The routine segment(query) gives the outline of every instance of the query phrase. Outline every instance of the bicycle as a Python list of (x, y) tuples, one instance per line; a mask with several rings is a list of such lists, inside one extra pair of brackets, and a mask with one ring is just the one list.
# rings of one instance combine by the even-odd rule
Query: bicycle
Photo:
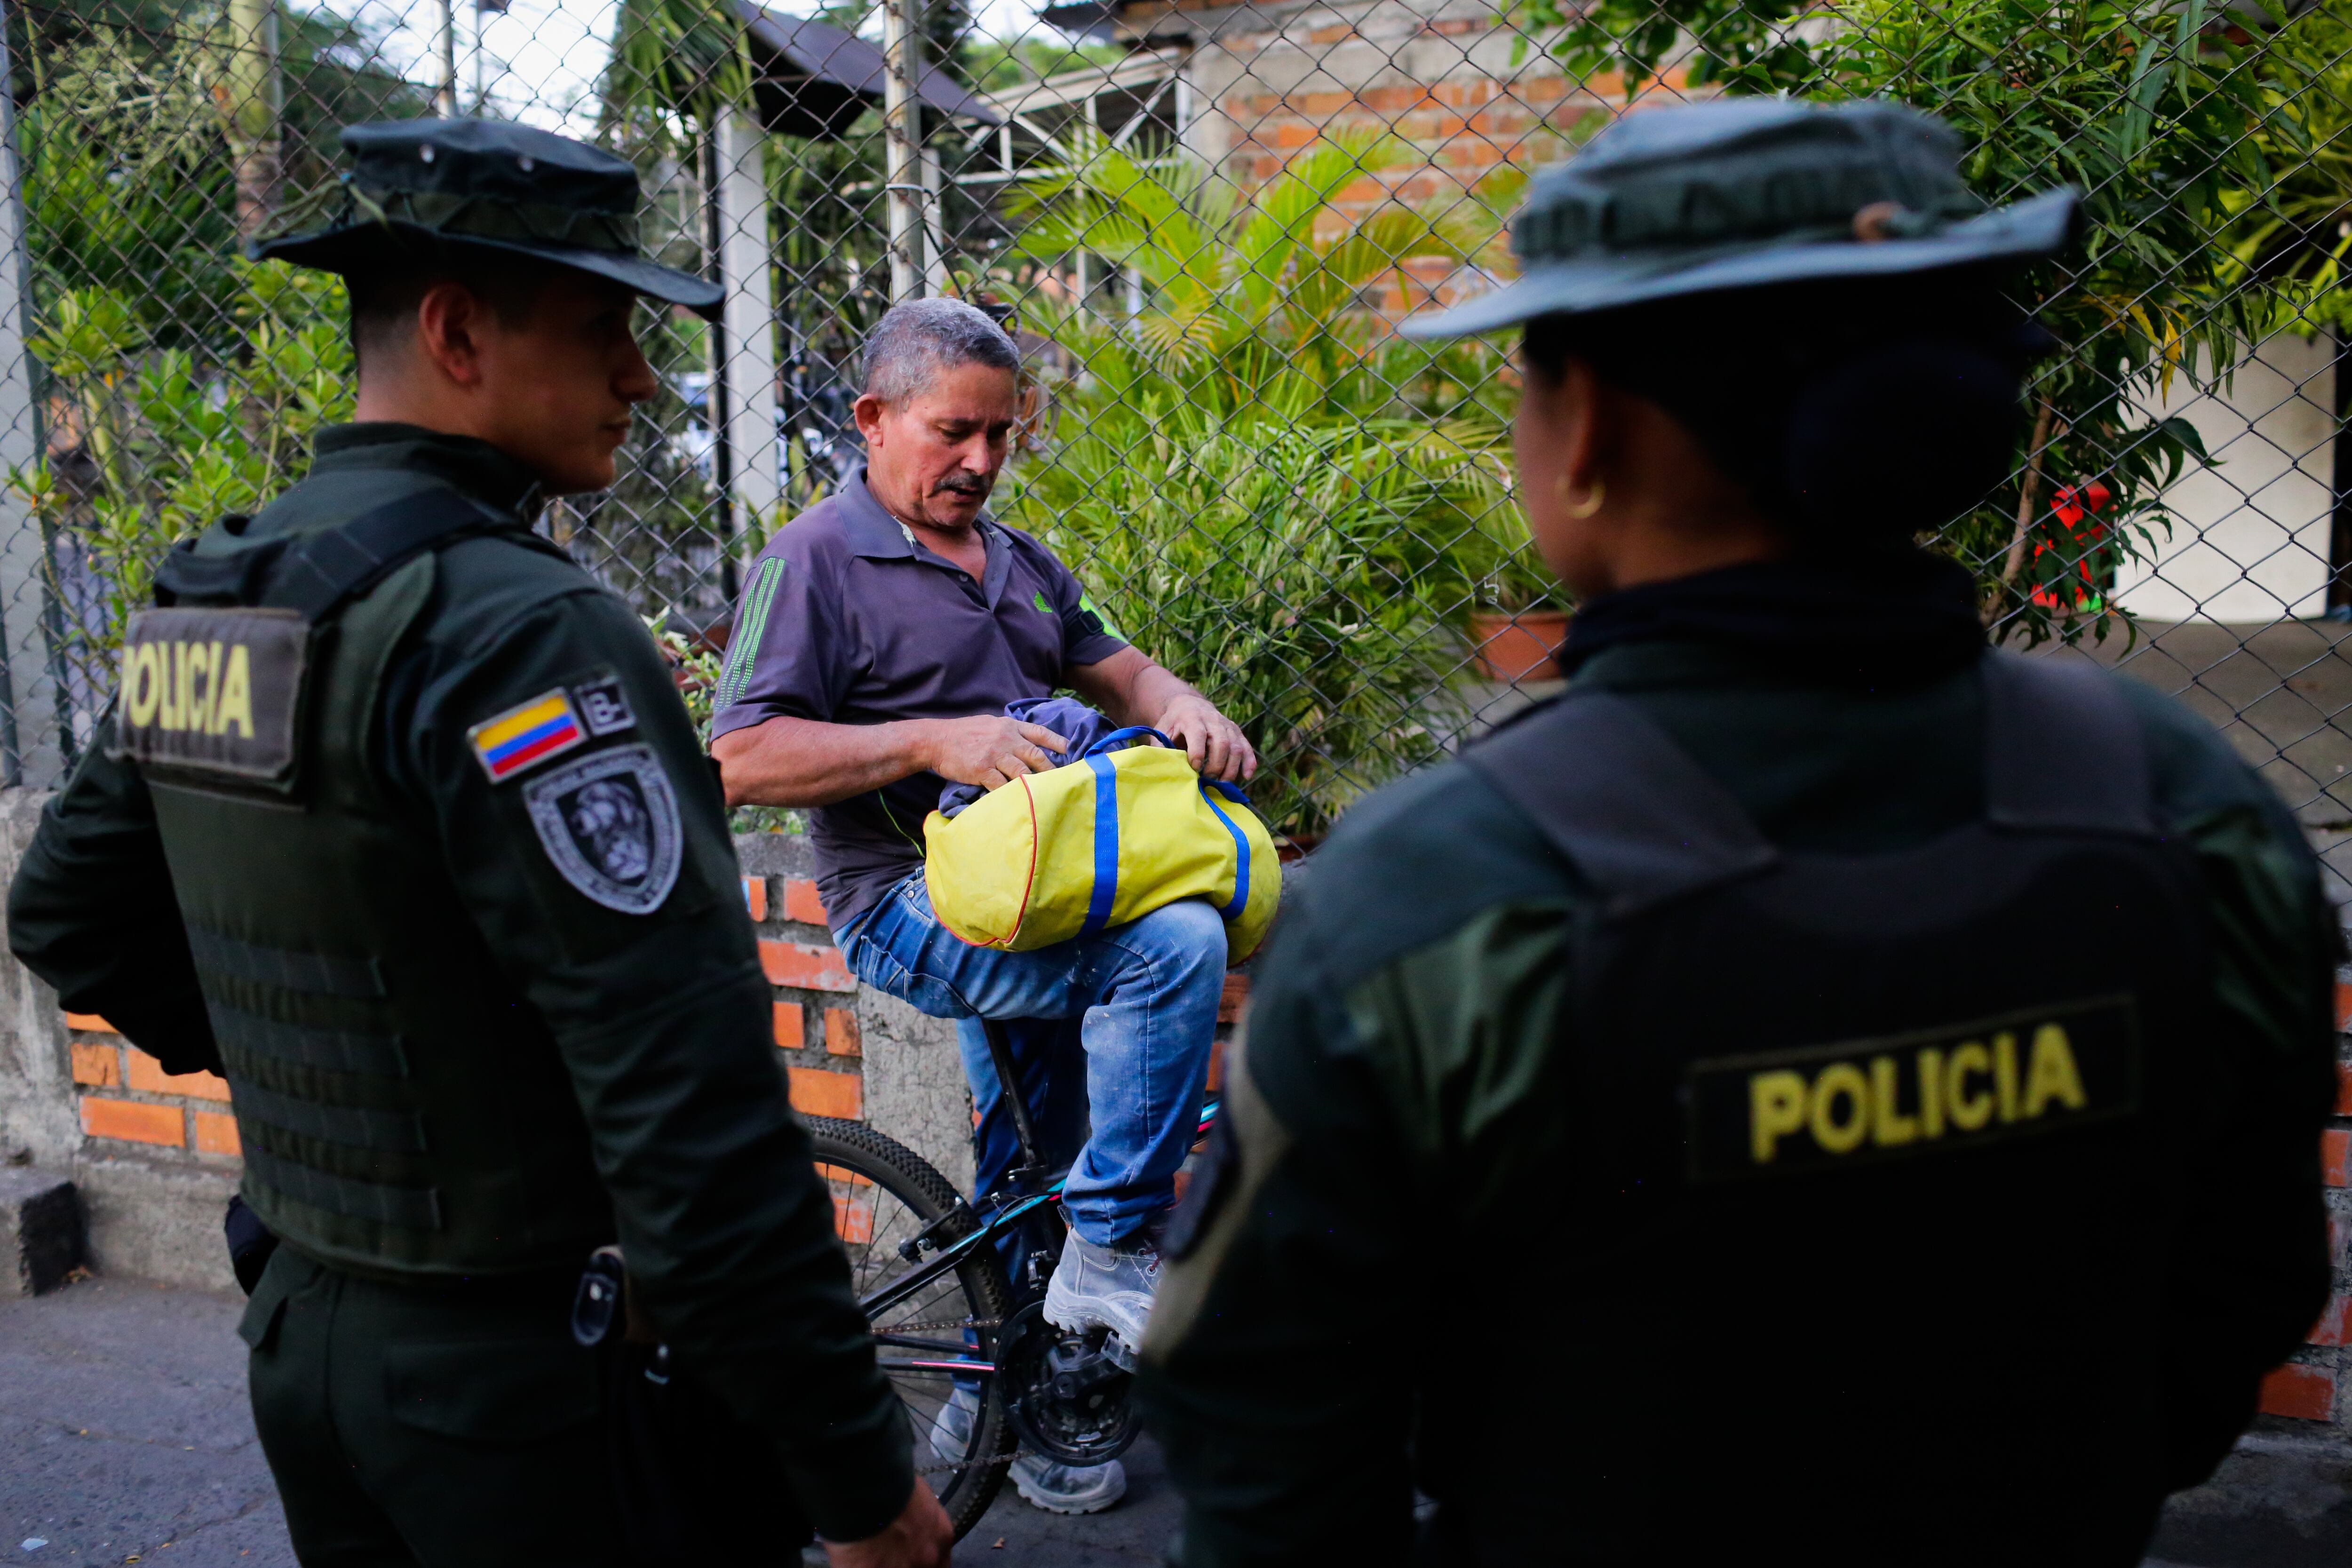
[[(989, 1508), (1020, 1445), (1065, 1464), (1097, 1466), (1123, 1453), (1138, 1433), (1131, 1400), (1133, 1351), (1099, 1330), (1072, 1334), (1045, 1321), (1042, 1305), (1068, 1225), (1058, 1202), (1066, 1172), (1045, 1172), (1025, 1099), (1018, 1091), (1006, 1093), (1020, 1151), (1018, 1162), (975, 1208), (919, 1155), (862, 1122), (808, 1116), (817, 1165), (833, 1192), (836, 1223), (883, 1366), (907, 1405), (917, 1445), (917, 1462), (962, 1539)], [(940, 1413), (960, 1383), (975, 1390), (979, 1411), (958, 1453), (940, 1453)], [(992, 1021), (983, 1025), (1001, 1085), (1022, 1083), (1003, 1027)], [(1009, 1278), (999, 1250), (1008, 1237), (1029, 1242), (1020, 1280)], [(1199, 1133), (1213, 1126), (1217, 1102), (1204, 1103)]]

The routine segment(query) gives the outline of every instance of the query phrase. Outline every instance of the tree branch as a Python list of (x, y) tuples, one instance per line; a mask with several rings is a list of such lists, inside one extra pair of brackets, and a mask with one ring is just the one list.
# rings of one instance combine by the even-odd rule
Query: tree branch
[(2001, 575), (2003, 588), (2012, 587), (2022, 572), (2026, 555), (2027, 535), (2038, 512), (2044, 456), (2053, 437), (2055, 416), (2053, 403), (2045, 396), (2041, 398), (2012, 532)]

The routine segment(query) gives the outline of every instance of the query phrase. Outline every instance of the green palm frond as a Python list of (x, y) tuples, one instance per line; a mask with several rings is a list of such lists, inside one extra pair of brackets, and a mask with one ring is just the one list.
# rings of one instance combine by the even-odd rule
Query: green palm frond
[(705, 122), (720, 103), (750, 104), (751, 74), (742, 25), (726, 0), (624, 0), (615, 26), (614, 47), (602, 94), (607, 118), (635, 118), (656, 133), (680, 120)]

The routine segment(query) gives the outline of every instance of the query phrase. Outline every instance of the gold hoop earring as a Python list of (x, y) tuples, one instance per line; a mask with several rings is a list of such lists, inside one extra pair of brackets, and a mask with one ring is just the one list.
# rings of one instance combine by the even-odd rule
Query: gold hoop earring
[(1603, 504), (1605, 497), (1605, 482), (1595, 479), (1590, 489), (1587, 500), (1581, 503), (1571, 502), (1569, 499), (1569, 481), (1563, 477), (1556, 482), (1556, 495), (1570, 518), (1581, 521), (1594, 516)]

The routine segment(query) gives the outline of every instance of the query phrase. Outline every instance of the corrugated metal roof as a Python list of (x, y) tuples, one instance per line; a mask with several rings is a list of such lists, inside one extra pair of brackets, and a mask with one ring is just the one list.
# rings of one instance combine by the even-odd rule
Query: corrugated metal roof
[[(819, 140), (839, 139), (866, 109), (882, 104), (887, 64), (879, 47), (827, 23), (772, 13), (749, 0), (735, 0), (736, 10), (746, 25), (755, 77), (755, 100), (763, 126), (772, 132)], [(929, 110), (952, 117), (997, 125), (1003, 116), (938, 68), (926, 66), (918, 83), (919, 99)]]

